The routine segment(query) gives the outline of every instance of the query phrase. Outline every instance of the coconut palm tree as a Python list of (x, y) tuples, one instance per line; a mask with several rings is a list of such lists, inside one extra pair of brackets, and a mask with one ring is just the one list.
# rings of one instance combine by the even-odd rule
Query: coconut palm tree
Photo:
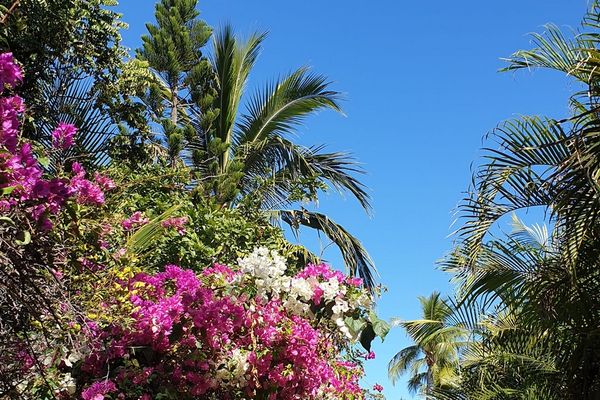
[(388, 365), (388, 374), (393, 383), (403, 374), (409, 373), (408, 387), (411, 392), (418, 392), (427, 397), (433, 392), (434, 388), (443, 388), (454, 387), (458, 382), (458, 354), (465, 332), (461, 327), (450, 325), (449, 321), (453, 312), (452, 307), (441, 298), (439, 292), (434, 292), (428, 297), (418, 297), (421, 304), (422, 320), (398, 321), (394, 323), (403, 327), (414, 344), (399, 351), (390, 361)]
[(370, 200), (365, 187), (355, 176), (364, 172), (349, 154), (341, 152), (326, 152), (324, 146), (303, 147), (294, 142), (293, 137), (306, 118), (326, 109), (340, 112), (340, 94), (332, 89), (327, 79), (303, 67), (269, 83), (253, 94), (248, 94), (246, 88), (250, 74), (256, 63), (266, 34), (252, 33), (245, 42), (237, 38), (231, 26), (226, 25), (212, 36), (212, 54), (205, 58), (201, 49), (212, 31), (206, 24), (198, 19), (197, 0), (161, 0), (156, 9), (157, 25), (148, 25), (149, 35), (144, 37), (144, 47), (137, 54), (156, 76), (142, 100), (161, 134), (158, 135), (170, 163), (184, 162), (193, 167), (195, 189), (222, 207), (249, 207), (262, 209), (274, 223), (285, 222), (296, 232), (302, 226), (320, 230), (338, 247), (350, 272), (360, 276), (369, 287), (374, 286), (374, 264), (360, 241), (326, 215), (298, 206), (318, 199), (319, 192), (329, 189), (350, 193), (366, 211), (370, 212)]
[[(283, 221), (295, 230), (304, 226), (322, 231), (338, 246), (351, 273), (359, 275), (369, 287), (374, 284), (373, 263), (359, 240), (326, 215), (302, 207), (293, 208), (301, 202), (316, 201), (320, 191), (330, 188), (352, 194), (366, 211), (370, 211), (369, 197), (364, 186), (357, 178), (363, 171), (349, 154), (341, 152), (325, 152), (323, 146), (303, 147), (291, 140), (298, 128), (309, 116), (326, 109), (340, 112), (340, 94), (330, 89), (330, 84), (324, 76), (312, 73), (308, 68), (302, 67), (268, 84), (253, 95), (246, 95), (246, 84), (258, 57), (265, 34), (255, 33), (245, 41), (239, 41), (230, 26), (224, 26), (213, 38), (212, 66), (214, 70), (216, 94), (210, 108), (203, 111), (217, 116), (208, 124), (196, 124), (197, 138), (188, 145), (192, 163), (199, 175), (199, 186), (220, 205), (231, 207), (253, 206), (262, 209), (275, 221)], [(248, 98), (246, 110), (241, 112), (242, 102)]]

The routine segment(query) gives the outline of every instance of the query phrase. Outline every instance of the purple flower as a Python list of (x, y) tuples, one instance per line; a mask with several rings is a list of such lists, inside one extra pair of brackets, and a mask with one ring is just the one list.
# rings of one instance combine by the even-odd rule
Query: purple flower
[(65, 150), (71, 147), (74, 143), (74, 137), (78, 129), (73, 125), (60, 122), (57, 127), (52, 133), (52, 146), (57, 149)]
[(161, 222), (161, 226), (164, 228), (173, 228), (177, 230), (177, 231), (180, 235), (184, 235), (186, 233), (185, 226), (188, 222), (188, 218), (184, 216), (185, 217), (177, 217), (169, 218)]
[(94, 205), (101, 205), (105, 203), (104, 194), (101, 188), (96, 184), (86, 179), (85, 178), (86, 172), (82, 166), (75, 161), (72, 165), (72, 172), (76, 175), (71, 179), (70, 184), (71, 189), (77, 196), (77, 201), (79, 204)]
[(97, 264), (86, 258), (81, 258), (80, 261), (83, 267), (89, 270), (89, 271), (96, 272), (101, 270), (105, 268), (106, 267), (100, 264)]
[(94, 179), (98, 186), (102, 188), (104, 191), (108, 191), (114, 189), (116, 186), (114, 182), (109, 178), (96, 172), (94, 174)]
[(82, 400), (101, 400), (105, 399), (104, 395), (113, 392), (117, 390), (116, 386), (113, 381), (108, 380), (97, 382), (94, 383), (82, 392)]
[[(18, 116), (24, 109), (23, 102), (21, 98), (17, 96), (0, 98), (0, 119), (1, 123), (0, 128), (0, 145), (4, 145), (9, 151), (14, 153), (17, 147), (19, 123)], [(3, 79), (0, 73), (0, 81)]]
[(143, 215), (140, 211), (136, 211), (128, 218), (122, 221), (121, 224), (125, 231), (129, 231), (138, 226), (144, 225), (145, 224), (149, 222), (149, 219), (143, 216)]
[(0, 91), (2, 91), (6, 85), (13, 88), (17, 85), (16, 84), (22, 81), (23, 77), (22, 71), (20, 67), (16, 64), (12, 53), (9, 52), (0, 54)]

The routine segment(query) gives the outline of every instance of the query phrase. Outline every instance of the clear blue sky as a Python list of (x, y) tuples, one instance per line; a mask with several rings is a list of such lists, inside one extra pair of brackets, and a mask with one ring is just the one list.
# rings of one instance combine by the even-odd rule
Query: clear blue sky
[[(521, 114), (539, 114), (563, 117), (568, 114), (567, 97), (572, 89), (567, 78), (555, 73), (541, 72), (497, 73), (504, 63), (499, 59), (518, 49), (531, 47), (527, 32), (541, 31), (544, 23), (553, 22), (560, 26), (577, 28), (587, 6), (586, 0), (431, 1), (408, 0), (346, 1), (204, 0), (200, 5), (203, 18), (214, 27), (230, 21), (242, 35), (255, 30), (268, 30), (270, 34), (250, 83), (250, 89), (299, 66), (306, 65), (332, 78), (335, 88), (345, 94), (345, 116), (323, 112), (301, 129), (300, 142), (306, 144), (326, 143), (331, 150), (349, 150), (361, 161), (368, 172), (364, 180), (371, 190), (375, 214), (370, 220), (351, 199), (343, 200), (332, 194), (322, 200), (320, 208), (363, 240), (375, 261), (388, 291), (379, 302), (378, 311), (382, 317), (418, 318), (418, 296), (449, 289), (449, 276), (435, 269), (435, 262), (450, 249), (452, 212), (469, 182), (471, 162), (477, 162), (482, 136), (502, 120)], [(382, 383), (388, 399), (410, 399), (403, 380), (393, 387), (386, 377), (386, 363), (396, 351), (409, 344), (402, 331), (391, 332), (384, 344), (375, 344), (376, 359), (367, 363), (367, 384)], [(119, 8), (130, 28), (123, 36), (127, 47), (138, 48), (145, 22), (153, 21), (153, 0), (123, 0)], [(335, 265), (340, 266), (339, 256), (331, 249), (325, 254)], [(309, 234), (302, 236), (310, 243), (316, 242)]]

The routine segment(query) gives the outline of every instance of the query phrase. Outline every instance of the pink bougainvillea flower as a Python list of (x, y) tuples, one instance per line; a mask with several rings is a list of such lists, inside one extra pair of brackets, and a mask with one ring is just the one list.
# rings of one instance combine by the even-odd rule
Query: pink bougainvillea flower
[(382, 392), (384, 390), (383, 386), (379, 384), (375, 384), (373, 387), (373, 391), (374, 390), (378, 392)]
[(350, 277), (346, 278), (346, 283), (351, 286), (356, 287), (360, 287), (363, 285), (363, 281), (361, 278), (355, 277)]
[(15, 61), (12, 53), (8, 52), (6, 53), (0, 54), (0, 91), (4, 89), (7, 86), (13, 88), (19, 83), (23, 80), (23, 74), (21, 68), (17, 65)]
[(375, 359), (376, 357), (375, 352), (371, 351), (369, 352), (365, 354), (364, 353), (364, 358), (367, 360)]
[[(201, 398), (223, 398), (220, 394), (233, 390), (249, 393), (260, 393), (262, 398), (300, 400), (314, 400), (324, 398), (343, 398), (364, 399), (364, 392), (358, 383), (364, 373), (361, 364), (345, 361), (336, 353), (337, 342), (313, 323), (312, 319), (289, 313), (281, 299), (253, 298), (251, 294), (239, 292), (248, 284), (243, 272), (236, 272), (224, 265), (215, 264), (197, 276), (195, 272), (172, 265), (165, 266), (164, 271), (154, 274), (140, 273), (121, 285), (130, 291), (131, 324), (108, 326), (89, 334), (93, 338), (102, 338), (102, 344), (84, 359), (82, 366), (87, 382), (104, 382), (108, 372), (106, 365), (122, 365), (110, 373), (119, 393), (111, 393), (112, 398), (151, 399), (157, 388), (167, 388), (175, 394), (183, 394)], [(141, 368), (120, 361), (131, 358), (131, 349), (150, 348), (154, 356), (148, 365)], [(97, 387), (88, 386), (89, 394), (103, 394)], [(227, 279), (229, 285), (224, 285), (220, 277), (233, 278), (239, 275), (240, 279)], [(276, 395), (264, 392), (276, 389)]]
[[(70, 180), (63, 178), (44, 179), (43, 170), (36, 157), (30, 143), (21, 140), (19, 121), (20, 115), (25, 109), (22, 99), (18, 96), (11, 94), (6, 96), (7, 88), (14, 88), (23, 78), (22, 71), (15, 61), (11, 53), (0, 54), (0, 105), (0, 188), (12, 188), (10, 195), (0, 201), (0, 211), (5, 212), (21, 206), (42, 231), (50, 231), (53, 226), (50, 217), (57, 214), (68, 200), (74, 196), (78, 204), (99, 205), (104, 203), (104, 193), (98, 184), (91, 182), (85, 178), (86, 172), (80, 164), (73, 162), (72, 171), (74, 175)], [(66, 149), (73, 145), (73, 139), (77, 129), (73, 124), (60, 123), (52, 133), (52, 143), (55, 148)], [(110, 186), (110, 182), (103, 180), (102, 185)]]
[[(23, 112), (24, 110), (23, 102), (21, 98), (17, 96), (8, 97), (0, 98), (0, 119), (1, 123), (0, 128), (0, 145), (4, 145), (9, 151), (14, 153), (16, 150), (18, 138), (19, 119), (19, 114)], [(0, 81), (2, 78), (1, 73), (0, 75)]]
[(105, 395), (117, 390), (115, 383), (110, 380), (102, 380), (94, 383), (82, 392), (81, 396), (83, 400), (105, 400)]
[(119, 260), (121, 258), (126, 254), (127, 250), (125, 248), (121, 248), (119, 249), (112, 254), (114, 255), (112, 255), (115, 260)]
[(76, 199), (79, 204), (94, 205), (103, 205), (105, 200), (103, 191), (98, 185), (90, 181), (85, 178), (86, 172), (82, 165), (75, 161), (72, 165), (72, 171), (75, 175), (71, 179), (70, 186), (76, 197)]
[(57, 149), (66, 150), (73, 146), (74, 142), (74, 137), (78, 129), (73, 125), (60, 122), (57, 126), (52, 133), (52, 146)]
[(125, 231), (129, 231), (139, 226), (147, 224), (150, 220), (148, 218), (144, 217), (143, 213), (139, 211), (136, 211), (128, 218), (122, 221), (121, 224), (123, 228)]
[(185, 226), (188, 222), (188, 218), (184, 216), (185, 217), (177, 217), (169, 218), (161, 222), (161, 226), (165, 228), (174, 228), (180, 235), (184, 235), (186, 233)]
[(94, 176), (94, 180), (97, 184), (99, 186), (105, 191), (113, 190), (116, 186), (114, 182), (109, 178), (106, 176), (102, 175), (95, 171)]

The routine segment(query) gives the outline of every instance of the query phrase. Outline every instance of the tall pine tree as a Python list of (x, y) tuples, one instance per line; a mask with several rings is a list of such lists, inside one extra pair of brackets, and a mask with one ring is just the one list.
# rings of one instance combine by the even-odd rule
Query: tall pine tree
[(143, 100), (147, 105), (153, 120), (161, 128), (169, 161), (172, 165), (184, 157), (194, 157), (192, 149), (199, 146), (192, 146), (199, 138), (207, 136), (199, 133), (209, 131), (218, 111), (210, 110), (215, 96), (213, 70), (209, 62), (202, 52), (202, 48), (206, 45), (212, 33), (212, 29), (203, 21), (198, 18), (200, 14), (197, 10), (198, 0), (161, 0), (155, 7), (156, 24), (147, 24), (148, 35), (142, 37), (143, 47), (138, 50), (138, 58), (147, 62), (158, 79), (152, 83)]

